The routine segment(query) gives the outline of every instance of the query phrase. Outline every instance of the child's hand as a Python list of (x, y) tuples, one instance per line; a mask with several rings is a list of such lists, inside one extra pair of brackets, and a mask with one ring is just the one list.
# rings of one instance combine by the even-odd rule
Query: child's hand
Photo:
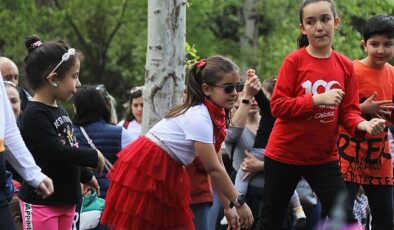
[(379, 134), (384, 131), (384, 130), (386, 126), (386, 121), (383, 119), (378, 118), (374, 118), (369, 121), (364, 121), (359, 123), (357, 127), (359, 129), (357, 130), (365, 131), (370, 134), (375, 135)]
[(84, 185), (88, 186), (88, 187), (93, 189), (96, 190), (97, 196), (100, 196), (100, 188), (97, 180), (95, 176), (93, 176), (91, 180), (87, 183)]
[(39, 185), (36, 190), (36, 193), (44, 199), (52, 195), (54, 191), (53, 183), (51, 179), (48, 177), (46, 177)]
[(340, 104), (342, 100), (344, 94), (345, 94), (343, 90), (341, 89), (332, 89), (327, 92), (320, 94), (313, 95), (312, 99), (315, 106), (322, 105), (328, 105), (335, 106)]
[(383, 115), (383, 117), (389, 117), (391, 114), (391, 112), (394, 108), (393, 104), (391, 100), (387, 100), (375, 101), (376, 95), (377, 97), (377, 92), (373, 94), (361, 104), (361, 109), (363, 113), (368, 114), (374, 115), (378, 116)]
[(379, 134), (384, 131), (384, 130), (386, 126), (386, 121), (383, 119), (378, 118), (374, 118), (369, 121), (368, 120), (369, 126), (367, 126), (366, 132), (368, 132), (370, 134), (375, 135)]
[(231, 208), (226, 207), (225, 209), (224, 207), (224, 214), (227, 220), (228, 224), (228, 230), (236, 230), (240, 229), (239, 217), (235, 209), (236, 208), (229, 209)]
[(252, 213), (249, 207), (245, 202), (242, 206), (238, 207), (236, 207), (236, 210), (239, 216), (240, 220), (241, 228), (244, 229), (248, 229), (253, 225), (253, 221), (254, 221)]

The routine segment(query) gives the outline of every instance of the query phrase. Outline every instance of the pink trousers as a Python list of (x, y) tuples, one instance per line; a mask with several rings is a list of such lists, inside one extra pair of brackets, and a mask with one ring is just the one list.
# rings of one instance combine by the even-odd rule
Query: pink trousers
[(20, 205), (23, 223), (23, 229), (26, 230), (70, 230), (73, 222), (75, 210), (75, 205), (48, 206), (46, 205), (36, 205), (27, 203), (20, 200)]

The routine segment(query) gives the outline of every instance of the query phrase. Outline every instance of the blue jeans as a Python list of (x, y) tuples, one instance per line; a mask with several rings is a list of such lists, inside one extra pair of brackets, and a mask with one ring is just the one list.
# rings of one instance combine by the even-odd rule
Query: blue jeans
[(196, 230), (207, 230), (208, 228), (208, 218), (211, 205), (211, 203), (202, 203), (200, 204), (194, 204), (190, 205), (191, 208), (193, 212), (194, 216), (193, 222)]

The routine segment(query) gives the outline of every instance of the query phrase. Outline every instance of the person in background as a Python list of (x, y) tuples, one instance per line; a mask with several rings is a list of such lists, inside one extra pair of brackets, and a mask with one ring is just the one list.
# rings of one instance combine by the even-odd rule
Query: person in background
[[(7, 160), (6, 165), (6, 169), (12, 173), (13, 183), (15, 189), (14, 196), (9, 203), (10, 210), (15, 224), (17, 229), (18, 230), (23, 229), (22, 222), (21, 213), (19, 205), (19, 201), (18, 194), (23, 179), (11, 165), (10, 165)], [(4, 84), (7, 94), (9, 100), (16, 119), (20, 116), (21, 112), (21, 101), (19, 96), (19, 92), (17, 86), (12, 82), (8, 81), (4, 81)], [(8, 148), (6, 148), (5, 152), (9, 152)]]
[(32, 98), (28, 92), (23, 88), (19, 86), (19, 71), (17, 65), (10, 59), (6, 57), (0, 57), (0, 70), (3, 74), (4, 81), (8, 81), (13, 83), (16, 85), (19, 92), (21, 103), (21, 110), (23, 110), (27, 104), (28, 101)]
[[(239, 176), (244, 174), (240, 167), (242, 162), (245, 157), (245, 150), (249, 151), (252, 149), (255, 139), (260, 119), (259, 113), (259, 109), (254, 97), (261, 89), (261, 85), (260, 81), (257, 81), (257, 88), (249, 87), (254, 90), (251, 90), (245, 87), (243, 92), (240, 93), (238, 97), (237, 102), (232, 112), (231, 126), (227, 128), (227, 132), (225, 141), (226, 149), (232, 161), (232, 168), (231, 177), (235, 182), (235, 186), (239, 192), (245, 196), (248, 204), (251, 208), (253, 214), (255, 217), (258, 210), (253, 210), (254, 203), (249, 202), (246, 191), (247, 191), (248, 183), (244, 183)], [(253, 75), (248, 75), (251, 70), (247, 70), (248, 79), (255, 76)], [(225, 218), (220, 222), (224, 225), (227, 222)]]
[(124, 117), (124, 119), (119, 122), (118, 125), (123, 127), (130, 131), (132, 133), (133, 139), (135, 139), (141, 135), (141, 128), (143, 109), (143, 99), (142, 95), (143, 91), (143, 87), (139, 86), (135, 87), (130, 90), (130, 96), (129, 101), (125, 103), (126, 111)]
[(118, 121), (116, 109), (116, 99), (108, 92), (103, 84), (99, 84), (95, 86), (96, 90), (101, 94), (110, 110), (110, 115), (109, 124), (117, 125)]
[[(394, 209), (392, 196), (393, 190), (393, 174), (392, 161), (387, 133), (387, 129), (378, 135), (372, 135), (368, 134), (362, 139), (358, 139), (341, 127), (338, 144), (341, 172), (347, 188), (352, 207), (353, 207), (360, 187), (362, 186), (368, 199), (371, 215), (371, 223), (372, 229), (393, 229), (393, 209)], [(394, 17), (387, 15), (377, 15), (370, 18), (366, 23), (363, 30), (363, 40), (360, 42), (366, 53), (366, 57), (360, 60), (353, 61), (354, 70), (358, 85), (361, 111), (363, 116), (367, 120), (371, 120), (374, 118), (383, 118), (389, 123), (394, 122), (394, 116), (392, 116), (394, 92), (394, 67), (388, 62), (394, 57)]]
[[(82, 127), (97, 149), (99, 149), (112, 165), (115, 163), (117, 159), (116, 154), (127, 145), (133, 141), (132, 135), (125, 128), (111, 124), (111, 107), (108, 103), (108, 95), (103, 95), (102, 90), (92, 86), (81, 86), (77, 91), (72, 100), (75, 110), (75, 114), (73, 122), (74, 126), (74, 132), (80, 148), (91, 148), (91, 146), (81, 130)], [(106, 169), (102, 175), (96, 175), (100, 188), (100, 197), (105, 198), (109, 185), (109, 181), (107, 177), (106, 178), (107, 172)]]

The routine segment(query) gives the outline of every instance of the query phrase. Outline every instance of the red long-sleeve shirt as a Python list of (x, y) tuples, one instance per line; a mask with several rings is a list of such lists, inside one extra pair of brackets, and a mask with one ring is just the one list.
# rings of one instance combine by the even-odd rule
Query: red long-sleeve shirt
[[(317, 165), (338, 160), (338, 152), (336, 144), (338, 137), (338, 130), (339, 124), (343, 125), (350, 133), (355, 134), (358, 123), (364, 120), (360, 114), (357, 83), (354, 73), (352, 61), (334, 50), (328, 58), (316, 58), (308, 54), (304, 47), (289, 54), (283, 62), (279, 72), (276, 84), (271, 100), (271, 108), (273, 116), (277, 118), (268, 142), (265, 155), (280, 162), (297, 165)], [(323, 106), (313, 107), (312, 95), (322, 93), (335, 88), (341, 88), (345, 93), (339, 106)]]

